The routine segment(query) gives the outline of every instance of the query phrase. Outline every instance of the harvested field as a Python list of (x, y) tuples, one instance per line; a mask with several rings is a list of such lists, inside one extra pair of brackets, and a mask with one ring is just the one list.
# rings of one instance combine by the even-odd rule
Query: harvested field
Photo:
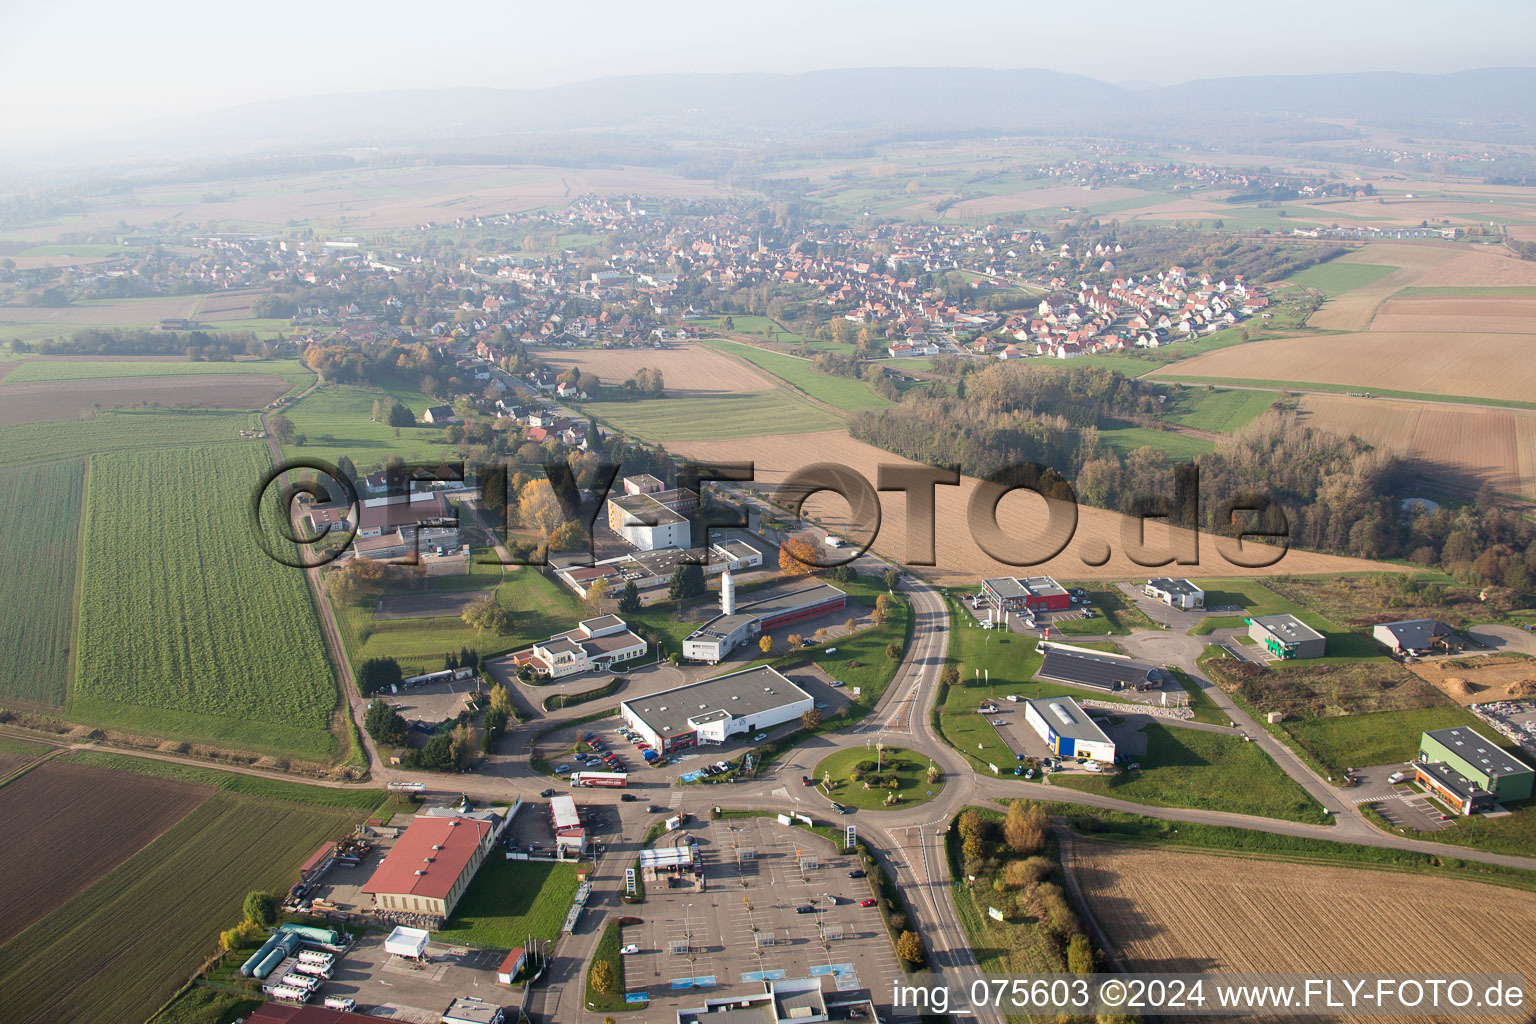
[(966, 200), (956, 203), (946, 211), (946, 217), (982, 217), (1009, 212), (1065, 206), (1083, 207), (1138, 198), (1152, 194), (1144, 190), (1125, 187), (1115, 187), (1087, 190), (1077, 186), (1053, 186)]
[[(1424, 947), (1411, 936), (1432, 941), (1436, 976), (1489, 971), (1527, 973), (1536, 970), (1536, 950), (1523, 940), (1520, 922), (1536, 916), (1536, 893), (1432, 876), (1405, 877), (1385, 871), (1256, 860), (1078, 840), (1073, 843), (1072, 869), (1114, 952), (1130, 971), (1204, 972), (1413, 974), (1424, 970)], [(1498, 1022), (1509, 1017), (1470, 1015), (1455, 1020)], [(1250, 1013), (1243, 1020), (1272, 1019)], [(1425, 935), (1426, 922), (1434, 922), (1430, 936)]]
[(486, 597), (483, 589), (469, 591), (387, 595), (381, 598), (373, 614), (375, 620), (445, 617), (459, 616), (467, 606)]
[(1489, 251), (1468, 251), (1426, 272), (1417, 283), (1422, 286), (1469, 287), (1521, 287), (1536, 286), (1536, 263)]
[(14, 305), (0, 306), (0, 324), (31, 324), (56, 325), (62, 330), (87, 325), (157, 325), (162, 318), (195, 317), (201, 295), (194, 294), (183, 296), (170, 296), (116, 300), (91, 300), (57, 308)]
[(1489, 297), (1404, 297), (1389, 299), (1381, 305), (1370, 325), (1371, 330), (1408, 332), (1413, 331), (1530, 334), (1536, 324), (1536, 298), (1522, 297), (1497, 298)]
[(1393, 266), (1398, 269), (1369, 283), (1329, 299), (1308, 321), (1309, 326), (1322, 329), (1346, 331), (1363, 331), (1369, 328), (1378, 308), (1384, 300), (1403, 288), (1418, 282), (1428, 272), (1456, 258), (1461, 250), (1433, 245), (1371, 243), (1334, 261), (1344, 263)]
[(76, 896), (197, 807), (215, 788), (144, 776), (135, 776), (77, 764), (51, 762), (40, 765), (0, 789), (0, 819), (28, 823), (25, 829), (7, 829), (0, 836), (0, 855), (10, 867), (0, 878), (0, 903), (7, 911), (0, 919), (0, 944)]
[[(243, 896), (253, 889), (284, 890), (293, 882), (296, 866), (322, 842), (348, 833), (367, 812), (275, 801), (216, 791), (177, 823), (88, 888), (0, 948), (0, 1019), (10, 1024), (88, 1024), (146, 1020), (216, 948), (219, 932), (240, 919)], [(84, 845), (95, 837), (76, 831), (69, 838)]]
[(196, 315), (197, 320), (216, 324), (220, 321), (252, 319), (254, 315), (251, 311), (251, 301), (267, 293), (263, 290), (236, 290), (205, 293)]
[(1536, 696), (1536, 660), (1523, 656), (1510, 655), (1465, 658), (1416, 662), (1406, 667), (1416, 675), (1435, 686), (1453, 701), (1465, 705)]
[(1385, 399), (1369, 399), (1339, 395), (1305, 395), (1298, 409), (1303, 423), (1321, 429), (1353, 435), (1379, 447), (1397, 452), (1411, 463), (1415, 471), (1475, 489), (1488, 482), (1501, 491), (1536, 496), (1536, 412), (1435, 405)]
[(292, 386), (285, 378), (272, 374), (177, 375), (170, 376), (58, 381), (0, 382), (0, 425), (72, 419), (87, 415), (99, 405), (103, 410), (151, 405), (176, 408), (258, 409), (291, 390)]
[(1346, 386), (1364, 390), (1376, 388), (1418, 394), (1431, 394), (1528, 402), (1536, 395), (1536, 334), (1461, 334), (1368, 331), (1353, 334), (1271, 339), (1207, 352), (1154, 371), (1147, 378), (1172, 377), (1252, 381), (1258, 383), (1293, 382)]
[[(756, 437), (682, 443), (669, 446), (673, 452), (701, 460), (754, 461), (757, 481), (776, 484), (796, 468), (820, 462), (832, 462), (855, 469), (873, 485), (879, 464), (914, 465), (911, 461), (853, 439), (842, 430), (781, 437)], [(1136, 521), (1108, 511), (1082, 506), (1075, 534), (1064, 552), (1030, 570), (1072, 579), (1124, 579), (1146, 574), (1146, 570), (1126, 557), (1122, 528), (1129, 525), (1134, 532)], [(945, 584), (964, 585), (983, 577), (1019, 574), (1019, 570), (986, 556), (968, 531), (944, 524), (965, 524), (967, 504), (979, 481), (963, 477), (961, 487), (937, 487), (936, 567), (915, 569), (923, 576)], [(1369, 571), (1400, 571), (1396, 565), (1291, 550), (1271, 569), (1243, 569), (1222, 559), (1212, 538), (1202, 538), (1199, 565), (1180, 568), (1188, 576), (1212, 575), (1241, 576)], [(1006, 497), (999, 506), (998, 523), (1008, 536), (1022, 538), (1027, 550), (1044, 552), (1040, 538), (1045, 514), (1044, 500), (1022, 491)], [(906, 559), (905, 497), (895, 491), (880, 494), (883, 518), (875, 549), (898, 559)], [(834, 529), (847, 529), (855, 537), (846, 503), (834, 494), (814, 495), (806, 504), (806, 512)], [(1171, 532), (1156, 524), (1148, 524), (1146, 545), (1155, 551), (1166, 544)], [(1080, 558), (1107, 545), (1112, 557), (1102, 566), (1088, 566)]]
[(648, 367), (662, 372), (668, 397), (751, 393), (775, 387), (772, 379), (748, 366), (709, 347), (690, 345), (665, 349), (587, 349), (540, 351), (539, 357), (558, 373), (577, 366), (584, 375), (595, 375), (605, 385), (615, 386), (634, 376), (639, 369)]

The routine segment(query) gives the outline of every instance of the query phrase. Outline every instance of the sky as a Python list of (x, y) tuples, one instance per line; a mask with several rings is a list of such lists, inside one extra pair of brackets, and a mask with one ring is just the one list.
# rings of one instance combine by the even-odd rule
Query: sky
[(458, 86), (537, 87), (623, 74), (744, 71), (793, 72), (845, 67), (942, 66), (1055, 69), (1115, 82), (1171, 82), (1236, 75), (1388, 70), (1446, 72), (1478, 67), (1529, 66), (1536, 51), (1536, 5), (1527, 0), (1486, 0), (1458, 11), (1440, 0), (1298, 0), (1284, 5), (1163, 0), (1155, 3), (1103, 0), (1091, 5), (1033, 0), (973, 0), (964, 4), (850, 0), (708, 0), (545, 0), (435, 0), (266, 0), (259, 4), (149, 0), (0, 0), (0, 137), (20, 142), (78, 139), (98, 129), (263, 100), (333, 93)]

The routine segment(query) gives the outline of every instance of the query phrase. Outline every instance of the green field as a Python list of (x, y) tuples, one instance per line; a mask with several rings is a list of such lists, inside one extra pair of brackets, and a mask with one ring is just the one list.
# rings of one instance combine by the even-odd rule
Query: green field
[(361, 812), (269, 801), (217, 792), (187, 816), (95, 884), (0, 948), (0, 1019), (12, 1024), (95, 1024), (102, 1021), (136, 1022), (147, 1019), (217, 947), (219, 932), (239, 920), (243, 896), (252, 889), (286, 890), (296, 877), (296, 867), (324, 841), (345, 835), (362, 817)]
[(1194, 429), (1225, 434), (1232, 433), (1265, 413), (1281, 395), (1275, 392), (1256, 390), (1235, 390), (1180, 387), (1172, 389), (1171, 404), (1173, 408), (1165, 415), (1169, 421)]
[(296, 360), (240, 361), (236, 362), (51, 360), (31, 359), (23, 362), (4, 379), (8, 383), (73, 380), (84, 380), (195, 375), (254, 374), (282, 375), (292, 383), (311, 383), (316, 376)]
[(1215, 450), (1215, 444), (1207, 439), (1169, 431), (1137, 427), (1122, 427), (1099, 430), (1099, 438), (1111, 450), (1123, 456), (1143, 447), (1149, 447), (1159, 450), (1175, 461), (1192, 461), (1200, 455)]
[[(1330, 771), (1341, 773), (1350, 767), (1409, 762), (1416, 757), (1422, 732), (1436, 729), (1479, 725), (1479, 720), (1458, 705), (1311, 718), (1287, 718), (1279, 727), (1303, 750)], [(1498, 735), (1484, 726), (1482, 730), (1492, 737)]]
[(1157, 806), (1189, 807), (1314, 823), (1323, 819), (1323, 808), (1263, 752), (1259, 745), (1237, 736), (1152, 723), (1146, 726), (1147, 750), (1139, 759), (1143, 769), (1107, 777), (1072, 773), (1051, 775), (1051, 784)]
[(119, 255), (137, 254), (143, 251), (143, 246), (129, 246), (106, 244), (78, 243), (80, 244), (44, 244), (33, 246), (16, 254), (17, 258), (39, 258), (69, 256), (87, 258), (104, 258)]
[(264, 447), (217, 446), (102, 455), (91, 459), (88, 475), (74, 686), (66, 710), (73, 720), (144, 734), (233, 746), (262, 753), (328, 760), (337, 750), (329, 728), (338, 693), (302, 572), (277, 563), (260, 548), (247, 519), (247, 499), (271, 463)]
[(1503, 408), (1536, 409), (1536, 402), (1510, 399), (1499, 399), (1443, 393), (1411, 392), (1354, 384), (1342, 384), (1257, 378), (1210, 377), (1179, 374), (1161, 375), (1157, 380), (1197, 384), (1244, 387), (1251, 386), (1273, 389), (1305, 392), (1310, 391), (1345, 394), (1367, 392), (1379, 398), (1394, 398), (1434, 402), (1497, 406)]
[(1399, 269), (1393, 266), (1342, 262), (1336, 259), (1331, 261), (1306, 268), (1287, 279), (1291, 283), (1318, 290), (1328, 297), (1336, 296), (1371, 283)]
[(592, 401), (578, 404), (580, 411), (629, 436), (657, 443), (668, 443), (802, 433), (836, 429), (845, 425), (842, 418), (779, 389), (767, 391), (696, 398), (670, 398), (633, 401)]
[(297, 434), (306, 435), (306, 445), (285, 447), (285, 456), (321, 459), (332, 463), (345, 454), (361, 469), (382, 464), (397, 455), (408, 461), (441, 461), (453, 455), (446, 442), (446, 429), (426, 424), (410, 427), (396, 428), (371, 420), (373, 402), (381, 399), (387, 407), (395, 399), (411, 409), (419, 423), (427, 408), (438, 403), (408, 386), (382, 387), (351, 385), (324, 385), (282, 411), (293, 423)]
[(888, 407), (893, 403), (877, 394), (865, 381), (816, 372), (810, 360), (727, 340), (709, 339), (702, 343), (736, 357), (746, 359), (813, 398), (844, 410), (851, 410)]
[(80, 516), (85, 461), (76, 459), (0, 468), (0, 551), (7, 569), (0, 573), (0, 607), (7, 610), (0, 618), (0, 696), (55, 706), (64, 704), (68, 683), (67, 671), (74, 614)]
[(247, 412), (185, 410), (172, 412), (146, 411), (107, 411), (90, 418), (35, 422), (0, 426), (0, 466), (92, 455), (97, 453), (172, 446), (203, 445), (239, 440), (239, 430), (257, 426), (257, 417)]
[(557, 938), (575, 895), (577, 884), (575, 864), (507, 860), (497, 851), (489, 855), (442, 931), (435, 933), (438, 942), (504, 950), (524, 946), (528, 937), (550, 941)]
[(494, 575), (470, 578), (482, 581), (488, 593), (493, 593), (509, 617), (509, 631), (504, 634), (483, 634), (464, 623), (459, 616), (377, 620), (372, 617), (374, 602), (371, 598), (351, 604), (333, 604), (350, 660), (355, 667), (371, 657), (394, 657), (408, 674), (442, 669), (444, 655), (466, 646), (486, 656), (520, 648), (568, 629), (588, 614), (583, 603), (568, 589), (534, 567), (510, 568), (500, 583)]
[[(928, 783), (927, 770), (930, 760), (927, 756), (900, 748), (889, 746), (881, 752), (854, 747), (837, 752), (821, 760), (811, 774), (818, 786), (822, 786), (824, 777), (831, 776), (831, 797), (841, 803), (863, 809), (877, 811), (886, 808), (885, 799), (892, 791), (900, 797), (900, 808), (927, 802), (941, 791), (944, 784), (942, 780), (934, 784)], [(849, 780), (855, 766), (866, 761), (881, 764), (881, 780), (898, 782), (895, 790), (885, 786), (866, 788), (865, 784)], [(889, 768), (893, 763), (901, 766), (895, 770)]]

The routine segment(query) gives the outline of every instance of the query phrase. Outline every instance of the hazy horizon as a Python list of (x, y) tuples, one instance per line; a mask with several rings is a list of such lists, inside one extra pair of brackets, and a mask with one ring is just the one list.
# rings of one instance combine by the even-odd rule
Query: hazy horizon
[(241, 11), (175, 1), (132, 10), (94, 0), (68, 0), (48, 7), (8, 7), (1, 16), (0, 55), (17, 84), (0, 102), (0, 129), (13, 144), (64, 142), (116, 126), (270, 100), (403, 89), (548, 87), (615, 76), (699, 72), (787, 73), (869, 67), (1037, 68), (1083, 75), (1106, 82), (1160, 85), (1227, 76), (1398, 71), (1440, 73), (1499, 66), (1529, 66), (1536, 25), (1536, 8), (1507, 0), (1480, 6), (1477, 18), (1445, 19), (1443, 6), (1425, 2), (1292, 5), (1283, 23), (1255, 10), (1180, 0), (1087, 23), (1074, 10), (983, 1), (965, 8), (966, 21), (938, 19), (930, 6), (911, 3), (822, 5), (793, 0), (768, 11), (684, 0), (665, 12), (603, 0), (580, 6), (464, 3), (433, 8), (430, 13), (399, 1), (305, 5), (283, 0), (265, 6), (257, 22)]

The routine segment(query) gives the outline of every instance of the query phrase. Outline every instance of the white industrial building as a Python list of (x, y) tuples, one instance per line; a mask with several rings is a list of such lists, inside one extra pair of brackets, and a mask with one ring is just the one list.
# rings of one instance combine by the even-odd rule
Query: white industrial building
[[(608, 526), (638, 550), (647, 551), (669, 548), (687, 549), (691, 547), (691, 525), (687, 515), (697, 509), (699, 494), (689, 489), (674, 489), (658, 491), (643, 490), (608, 499)], [(630, 491), (631, 481), (638, 478), (625, 478), (626, 491)]]
[(1157, 578), (1148, 580), (1144, 587), (1144, 592), (1147, 596), (1163, 602), (1173, 608), (1185, 610), (1199, 610), (1204, 608), (1205, 593), (1202, 589), (1187, 579)]
[(1025, 720), (1057, 756), (1114, 762), (1115, 744), (1076, 701), (1069, 697), (1057, 696), (1026, 701)]
[(788, 592), (780, 591), (739, 607), (736, 603), (734, 577), (727, 571), (721, 580), (721, 612), (698, 627), (684, 639), (681, 652), (685, 660), (717, 664), (737, 647), (768, 630), (846, 608), (846, 593), (827, 584), (812, 584)]
[(802, 713), (815, 707), (813, 697), (778, 671), (762, 665), (620, 703), (622, 720), (663, 755), (705, 744), (720, 744), (737, 735), (751, 735), (800, 718)]

